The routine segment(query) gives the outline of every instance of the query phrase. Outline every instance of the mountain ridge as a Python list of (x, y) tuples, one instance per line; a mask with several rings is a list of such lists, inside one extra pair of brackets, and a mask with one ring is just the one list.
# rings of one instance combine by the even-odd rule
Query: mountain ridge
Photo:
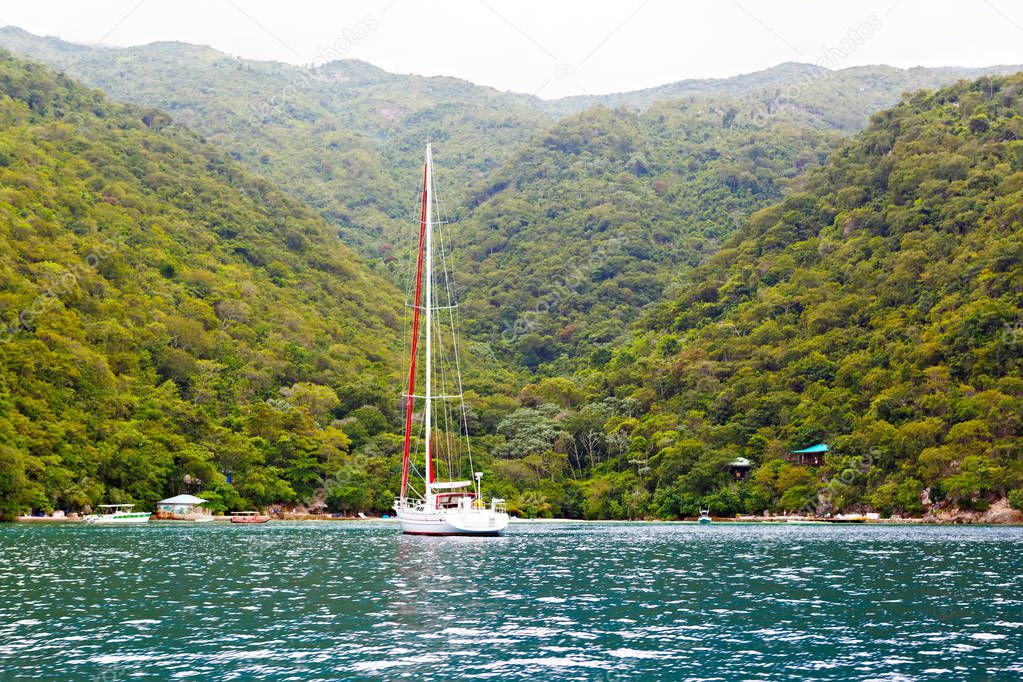
[(968, 79), (986, 75), (1007, 75), (1023, 70), (1023, 64), (996, 64), (981, 66), (945, 65), (898, 67), (880, 63), (833, 68), (809, 62), (789, 61), (727, 76), (683, 78), (648, 87), (590, 95), (572, 95), (546, 99), (530, 94), (478, 83), (461, 77), (445, 75), (424, 75), (411, 72), (389, 71), (363, 59), (351, 58), (329, 60), (313, 65), (299, 65), (272, 60), (235, 56), (209, 45), (189, 43), (185, 41), (163, 40), (128, 46), (107, 46), (67, 41), (56, 36), (41, 36), (16, 26), (0, 26), (0, 44), (17, 51), (14, 41), (24, 41), (23, 49), (31, 49), (28, 45), (44, 42), (60, 51), (78, 52), (91, 50), (120, 51), (144, 51), (148, 48), (173, 47), (183, 49), (195, 49), (241, 61), (290, 67), (311, 72), (352, 66), (359, 71), (372, 73), (376, 77), (429, 80), (434, 79), (464, 84), (473, 88), (534, 102), (537, 109), (559, 114), (574, 113), (597, 104), (613, 107), (619, 105), (638, 107), (658, 101), (679, 99), (695, 95), (724, 94), (747, 94), (773, 86), (787, 85), (799, 79), (815, 79), (855, 72), (881, 70), (902, 74), (943, 74), (956, 78)]
[[(275, 62), (238, 59), (211, 48), (168, 42), (130, 48), (89, 48), (7, 27), (0, 29), (0, 45), (65, 71), (116, 98), (163, 110), (228, 151), (249, 170), (262, 175), (311, 205), (340, 230), (345, 242), (384, 269), (415, 200), (405, 188), (414, 187), (423, 144), (428, 138), (436, 142), (437, 165), (458, 179), (456, 187), (471, 187), (483, 182), (522, 146), (561, 120), (598, 104), (646, 109), (665, 98), (704, 101), (731, 97), (737, 110), (754, 112), (765, 121), (781, 116), (815, 128), (849, 133), (865, 126), (870, 113), (895, 103), (903, 90), (939, 86), (957, 78), (954, 69), (916, 70), (865, 67), (827, 72), (824, 77), (807, 80), (807, 74), (821, 72), (819, 67), (791, 62), (726, 79), (691, 79), (621, 95), (548, 101), (477, 85), (463, 79), (392, 74), (359, 60), (339, 60), (308, 68)], [(340, 88), (328, 76), (355, 71), (346, 87)], [(460, 206), (471, 199), (471, 191), (457, 191), (452, 200)], [(781, 86), (802, 83), (795, 97), (789, 97)], [(181, 54), (196, 49), (193, 59)]]

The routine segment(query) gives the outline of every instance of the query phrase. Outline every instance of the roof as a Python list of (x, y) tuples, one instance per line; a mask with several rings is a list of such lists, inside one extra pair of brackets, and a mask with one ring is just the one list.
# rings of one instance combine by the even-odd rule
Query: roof
[(158, 504), (163, 505), (198, 505), (206, 502), (207, 500), (186, 494), (177, 495), (177, 496), (158, 501)]
[(431, 490), (452, 490), (467, 487), (471, 485), (471, 481), (454, 481), (450, 482), (435, 482), (430, 484)]
[(828, 445), (824, 443), (820, 443), (803, 449), (791, 451), (794, 454), (809, 454), (824, 453), (829, 451)]
[(728, 463), (728, 466), (733, 467), (749, 467), (752, 465), (748, 459), (741, 457), (739, 457), (734, 460)]

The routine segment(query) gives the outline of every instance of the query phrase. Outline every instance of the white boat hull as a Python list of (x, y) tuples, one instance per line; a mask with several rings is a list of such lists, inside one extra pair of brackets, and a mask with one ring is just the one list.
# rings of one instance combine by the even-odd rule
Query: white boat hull
[(405, 534), (448, 536), (454, 535), (477, 536), (494, 536), (502, 534), (508, 526), (509, 520), (507, 513), (497, 512), (490, 509), (453, 509), (429, 511), (410, 509), (396, 509), (397, 517)]
[(145, 524), (150, 521), (150, 516), (147, 512), (146, 514), (116, 515), (102, 515), (85, 517), (83, 522), (98, 525), (136, 525)]

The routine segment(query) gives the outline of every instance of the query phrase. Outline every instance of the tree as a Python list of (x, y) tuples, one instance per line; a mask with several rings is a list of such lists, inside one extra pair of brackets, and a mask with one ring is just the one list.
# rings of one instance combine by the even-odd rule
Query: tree
[(531, 454), (539, 454), (551, 449), (556, 439), (564, 433), (553, 417), (557, 412), (557, 406), (548, 404), (535, 408), (518, 408), (497, 425), (497, 432), (505, 437), (506, 441), (494, 451), (498, 457), (521, 458)]
[(329, 413), (341, 404), (340, 400), (334, 390), (329, 387), (308, 382), (298, 382), (287, 388), (280, 389), (281, 395), (297, 407), (306, 411), (317, 424), (322, 424)]
[(31, 483), (26, 474), (26, 459), (12, 447), (5, 445), (0, 445), (0, 520), (11, 520), (17, 515), (26, 511), (40, 492), (38, 488)]

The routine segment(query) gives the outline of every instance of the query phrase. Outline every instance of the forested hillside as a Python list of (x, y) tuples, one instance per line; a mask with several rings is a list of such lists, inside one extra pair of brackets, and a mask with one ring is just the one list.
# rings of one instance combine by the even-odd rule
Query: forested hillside
[(657, 300), (755, 211), (778, 200), (793, 179), (819, 163), (844, 134), (861, 129), (870, 113), (894, 103), (904, 90), (941, 85), (978, 69), (909, 69), (862, 67), (833, 71), (806, 64), (790, 64), (727, 79), (690, 80), (632, 93), (551, 101), (496, 91), (455, 79), (396, 75), (356, 60), (337, 60), (313, 69), (272, 62), (244, 61), (210, 49), (175, 42), (129, 48), (85, 47), (8, 28), (0, 30), (0, 44), (51, 64), (121, 99), (167, 111), (174, 120), (199, 132), (250, 169), (317, 209), (375, 267), (401, 286), (424, 140), (435, 142), (439, 190), (448, 214), (460, 222), (450, 234), (468, 335), (481, 345), (488, 373), (503, 365), (514, 373), (567, 374), (591, 361), (600, 365), (645, 305)]
[(21, 62), (4, 53), (0, 57), (0, 430), (0, 515), (25, 509), (74, 508), (106, 501), (133, 501), (149, 506), (166, 494), (181, 492), (186, 474), (219, 506), (290, 499), (344, 465), (351, 440), (333, 420), (367, 404), (394, 411), (390, 382), (400, 338), (399, 293), (345, 248), (322, 218), (174, 124), (165, 113), (110, 103), (102, 96), (37, 65)]
[(733, 100), (691, 100), (657, 104), (642, 113), (598, 107), (565, 119), (523, 147), (478, 189), (457, 228), (457, 266), (468, 332), (517, 365), (547, 374), (565, 373), (603, 357), (645, 305), (657, 300), (689, 268), (715, 251), (723, 240), (755, 211), (779, 199), (792, 178), (821, 163), (840, 137), (795, 124), (785, 115), (763, 126), (738, 110)]
[(0, 46), (47, 64), (104, 91), (110, 98), (164, 110), (175, 120), (206, 137), (251, 170), (298, 197), (338, 227), (344, 241), (368, 258), (391, 260), (393, 242), (400, 237), (415, 208), (416, 184), (425, 141), (434, 140), (438, 165), (452, 181), (452, 200), (461, 199), (463, 188), (480, 180), (523, 141), (546, 126), (552, 117), (533, 106), (541, 100), (478, 86), (456, 78), (430, 78), (392, 74), (358, 60), (338, 60), (313, 69), (280, 63), (238, 59), (210, 48), (182, 43), (159, 43), (129, 48), (85, 47), (7, 27), (0, 29)]
[[(441, 169), (441, 193), (458, 194), (457, 174), (480, 162), (460, 201), (448, 202), (462, 320), (476, 343), (468, 345), (470, 429), (477, 466), (517, 514), (612, 518), (790, 510), (836, 511), (866, 507), (907, 514), (938, 507), (979, 508), (1023, 484), (1020, 444), (1023, 429), (1021, 222), (1023, 206), (1023, 76), (990, 78), (912, 95), (844, 144), (821, 118), (783, 109), (764, 120), (744, 97), (695, 98), (654, 104), (643, 111), (593, 109), (565, 117), (530, 138), (516, 122), (504, 127), (524, 142), (494, 155), (482, 148)], [(4, 254), (0, 273), (0, 513), (82, 507), (104, 501), (151, 502), (189, 488), (211, 500), (213, 508), (324, 500), (333, 510), (387, 510), (400, 472), (397, 385), (401, 301), (395, 287), (340, 244), (337, 234), (371, 234), (341, 215), (368, 216), (396, 234), (408, 231), (420, 165), (421, 139), (381, 145), (358, 107), (384, 103), (360, 93), (334, 150), (367, 161), (353, 172), (366, 189), (325, 176), (335, 208), (307, 197), (327, 219), (235, 162), (243, 135), (199, 138), (161, 111), (117, 104), (42, 67), (4, 56), (0, 65), (0, 187)], [(311, 144), (326, 113), (309, 110), (296, 137), (290, 117), (281, 126), (265, 176), (289, 175), (285, 163), (304, 163), (298, 144)], [(318, 70), (341, 84), (377, 79), (384, 100), (390, 75), (344, 61)], [(786, 460), (787, 450), (819, 441), (833, 446), (825, 467), (811, 468)], [(423, 100), (419, 134), (463, 112)], [(256, 67), (198, 50), (194, 78), (213, 70)], [(741, 455), (754, 463), (751, 481), (734, 482), (725, 465)], [(216, 118), (197, 96), (180, 100), (202, 126)], [(481, 118), (469, 117), (465, 129), (480, 132)]]
[[(604, 434), (623, 428), (629, 433), (631, 472), (604, 475), (617, 500), (641, 495), (660, 514), (689, 514), (701, 503), (719, 512), (798, 508), (830, 511), (869, 506), (884, 512), (919, 513), (928, 505), (979, 508), (1023, 483), (1023, 134), (1023, 76), (981, 79), (932, 93), (919, 92), (891, 110), (875, 115), (869, 128), (833, 154), (825, 167), (810, 174), (802, 190), (758, 213), (707, 264), (689, 275), (675, 300), (650, 313), (632, 344), (617, 351), (604, 370), (581, 373), (577, 379), (591, 390), (637, 399), (643, 416), (623, 426), (605, 424)], [(824, 441), (834, 448), (823, 469), (811, 469), (784, 460), (787, 450)], [(741, 454), (757, 466), (751, 483), (725, 485), (724, 463)]]
[[(453, 78), (430, 78), (389, 73), (358, 60), (338, 59), (315, 68), (240, 59), (209, 48), (179, 43), (158, 43), (128, 48), (92, 47), (36, 36), (14, 27), (0, 28), (0, 46), (42, 62), (104, 91), (112, 98), (162, 110), (228, 152), (243, 165), (306, 202), (340, 230), (343, 240), (373, 262), (391, 263), (404, 227), (415, 207), (415, 185), (424, 141), (433, 139), (442, 190), (452, 208), (471, 206), (478, 198), (479, 185), (494, 184), (516, 172), (512, 159), (526, 142), (544, 147), (553, 166), (575, 166), (588, 187), (603, 195), (609, 191), (605, 167), (580, 170), (574, 145), (590, 143), (582, 129), (588, 128), (596, 143), (619, 132), (599, 126), (610, 119), (599, 115), (548, 130), (559, 119), (599, 105), (645, 111), (656, 104), (684, 100), (705, 100), (717, 119), (733, 108), (738, 118), (783, 135), (781, 123), (824, 131), (854, 132), (864, 127), (870, 114), (897, 102), (902, 92), (950, 84), (959, 78), (1017, 70), (1013, 67), (909, 69), (876, 66), (836, 70), (791, 63), (727, 79), (694, 79), (629, 93), (548, 101), (531, 96), (501, 92)], [(652, 154), (685, 153), (673, 143), (685, 131), (663, 125), (643, 144), (658, 147)], [(726, 157), (740, 157), (746, 150), (729, 148), (731, 143), (745, 144), (744, 137), (725, 134), (717, 150)], [(683, 127), (699, 116), (667, 114), (671, 124)], [(575, 141), (551, 141), (563, 131), (572, 135)], [(631, 125), (648, 128), (659, 125), (648, 118)], [(620, 161), (612, 159), (605, 166), (616, 169)]]

